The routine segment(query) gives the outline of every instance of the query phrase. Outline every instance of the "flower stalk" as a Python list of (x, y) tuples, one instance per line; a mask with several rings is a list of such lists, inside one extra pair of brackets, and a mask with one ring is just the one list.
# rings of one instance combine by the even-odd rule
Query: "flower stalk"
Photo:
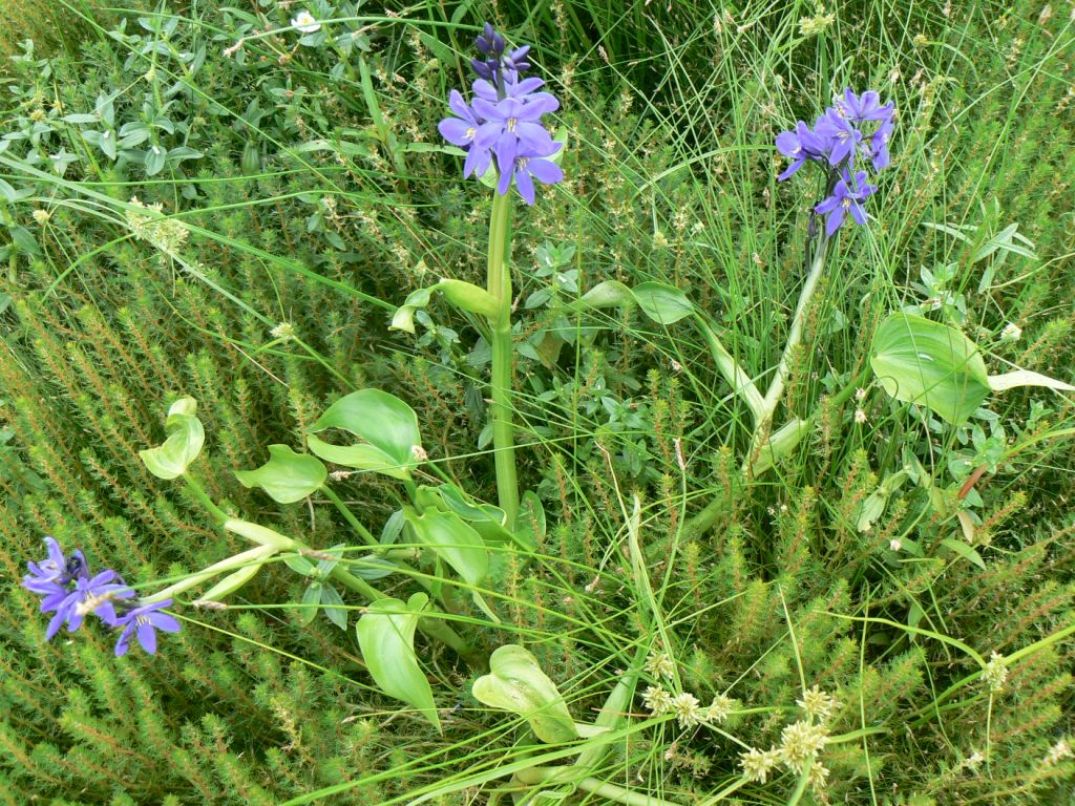
[(488, 261), (487, 292), (496, 300), (497, 314), (490, 320), (491, 368), (491, 413), (495, 468), (499, 506), (506, 513), (508, 529), (514, 528), (519, 505), (519, 497), (515, 453), (512, 395), (513, 351), (511, 328), (512, 285), (509, 265), (511, 201), (508, 195), (494, 194), (490, 222)]

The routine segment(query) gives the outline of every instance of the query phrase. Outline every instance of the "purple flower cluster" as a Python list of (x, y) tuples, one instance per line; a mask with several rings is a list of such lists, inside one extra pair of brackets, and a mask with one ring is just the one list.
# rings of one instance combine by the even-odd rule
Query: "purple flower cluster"
[(508, 51), (504, 39), (488, 22), (474, 43), (482, 57), (472, 60), (472, 66), (478, 77), (472, 84), (473, 100), (469, 105), (457, 89), (450, 92), (449, 105), (455, 116), (446, 118), (439, 123), (438, 128), (443, 137), (452, 144), (467, 149), (463, 176), (482, 176), (495, 161), (499, 176), (497, 192), (505, 196), (513, 182), (526, 203), (533, 204), (535, 199), (534, 179), (546, 185), (562, 181), (563, 172), (551, 158), (563, 145), (554, 141), (540, 119), (560, 106), (557, 99), (548, 92), (538, 91), (545, 83), (537, 77), (521, 78), (521, 74), (531, 67), (528, 57), (529, 45)]
[(800, 120), (794, 130), (782, 132), (776, 137), (776, 147), (781, 154), (791, 159), (791, 163), (777, 178), (781, 182), (793, 175), (808, 161), (814, 161), (826, 167), (831, 178), (829, 195), (815, 207), (815, 213), (826, 215), (826, 235), (831, 236), (841, 227), (848, 215), (859, 225), (865, 224), (866, 214), (862, 203), (877, 190), (876, 186), (868, 183), (866, 171), (856, 170), (856, 161), (868, 160), (876, 172), (884, 169), (890, 162), (888, 143), (894, 128), (895, 107), (892, 102), (881, 105), (879, 92), (868, 90), (858, 96), (848, 87), (839, 100), (818, 117), (812, 129)]
[(156, 629), (174, 633), (180, 630), (179, 622), (173, 617), (160, 611), (172, 604), (172, 599), (142, 604), (114, 570), (107, 569), (92, 576), (83, 552), (78, 549), (67, 558), (55, 538), (45, 537), (49, 557), (41, 561), (28, 563), (29, 573), (23, 579), (23, 587), (41, 597), (41, 612), (53, 614), (46, 631), (46, 640), (50, 640), (65, 624), (68, 632), (74, 632), (81, 626), (86, 616), (92, 613), (110, 627), (122, 629), (115, 647), (116, 657), (128, 653), (131, 639), (136, 636), (146, 653), (156, 653)]

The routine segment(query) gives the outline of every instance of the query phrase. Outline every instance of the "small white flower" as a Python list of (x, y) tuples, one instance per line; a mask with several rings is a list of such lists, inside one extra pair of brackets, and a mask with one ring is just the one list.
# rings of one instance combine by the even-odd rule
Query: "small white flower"
[(889, 543), (889, 547), (891, 551), (897, 552), (902, 549), (902, 542), (898, 539), (892, 539)]
[(291, 26), (295, 29), (303, 33), (314, 33), (321, 29), (321, 25), (309, 11), (305, 10), (298, 13), (296, 17), (291, 19)]
[(1001, 340), (1014, 342), (1019, 340), (1022, 334), (1022, 329), (1017, 325), (1013, 323), (1008, 323), (1001, 332)]
[(50, 220), (51, 214), (47, 211), (43, 209), (35, 209), (31, 214), (34, 220), (38, 225), (43, 226)]
[(861, 387), (857, 388), (854, 396), (857, 401), (861, 401), (865, 399), (868, 393), (866, 389)]
[(867, 416), (864, 410), (860, 408), (855, 411), (854, 415), (854, 419), (856, 423), (861, 425), (867, 423)]

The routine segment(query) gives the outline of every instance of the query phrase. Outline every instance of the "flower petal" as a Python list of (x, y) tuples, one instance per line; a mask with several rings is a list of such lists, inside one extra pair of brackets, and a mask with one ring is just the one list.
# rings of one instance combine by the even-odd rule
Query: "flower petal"
[(553, 162), (542, 158), (532, 158), (528, 162), (526, 167), (530, 174), (544, 184), (549, 185), (560, 182), (565, 177), (560, 166)]
[(514, 176), (515, 184), (520, 195), (527, 205), (533, 205), (535, 198), (535, 190), (533, 181), (528, 171), (525, 168), (515, 171)]

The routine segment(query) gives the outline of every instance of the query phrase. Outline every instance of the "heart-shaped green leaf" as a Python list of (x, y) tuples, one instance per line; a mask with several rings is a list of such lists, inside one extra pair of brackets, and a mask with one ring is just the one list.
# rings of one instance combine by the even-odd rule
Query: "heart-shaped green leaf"
[(519, 645), (509, 644), (495, 650), (489, 660), (491, 673), (477, 679), (472, 686), (472, 692), (476, 699), (488, 706), (509, 711), (526, 718), (538, 739), (550, 743), (559, 743), (574, 740), (579, 735), (565, 701), (555, 685), (544, 673), (531, 653)]
[(615, 307), (626, 307), (637, 305), (648, 318), (660, 324), (671, 324), (693, 314), (694, 308), (688, 297), (681, 291), (673, 286), (656, 282), (644, 282), (632, 289), (620, 282), (610, 280), (601, 282), (577, 300), (573, 307), (579, 310)]
[(183, 397), (173, 403), (169, 410), (165, 425), (167, 437), (164, 443), (157, 447), (140, 451), (139, 455), (148, 470), (159, 478), (167, 480), (174, 479), (183, 474), (200, 453), (204, 443), (204, 428), (195, 414), (197, 405), (193, 397)]
[(413, 646), (413, 640), (421, 611), (429, 599), (424, 593), (414, 593), (405, 604), (400, 599), (388, 598), (375, 601), (358, 621), (356, 630), (361, 652), (373, 679), (387, 695), (411, 705), (418, 710), (440, 731), (440, 723), (431, 688), (418, 663)]
[(334, 445), (312, 436), (307, 439), (311, 451), (324, 460), (349, 467), (381, 473), (398, 479), (410, 479), (410, 469), (424, 457), (417, 417), (413, 409), (397, 397), (377, 389), (364, 389), (345, 396), (334, 403), (315, 424), (312, 431), (319, 432), (332, 428), (342, 429), (360, 438), (363, 443), (346, 446)]
[(694, 311), (692, 303), (683, 292), (673, 286), (655, 282), (645, 282), (633, 288), (633, 294), (636, 301), (643, 313), (652, 320), (660, 324), (671, 324), (691, 315)]
[(954, 327), (906, 313), (895, 313), (881, 323), (874, 337), (871, 359), (871, 365), (882, 386), (889, 395), (901, 401), (925, 406), (949, 422), (958, 425), (966, 421), (990, 394), (989, 377), (982, 357), (976, 345)]
[(265, 464), (254, 470), (234, 472), (237, 478), (246, 488), (259, 487), (278, 503), (293, 503), (306, 498), (322, 486), (327, 477), (327, 471), (323, 463), (313, 456), (297, 453), (285, 444), (274, 444), (269, 446), (270, 460)]
[(488, 572), (489, 558), (485, 544), (478, 532), (453, 512), (428, 511), (421, 516), (409, 508), (405, 511), (407, 520), (413, 530), (418, 541), (428, 546), (450, 566), (470, 585), (479, 585)]

